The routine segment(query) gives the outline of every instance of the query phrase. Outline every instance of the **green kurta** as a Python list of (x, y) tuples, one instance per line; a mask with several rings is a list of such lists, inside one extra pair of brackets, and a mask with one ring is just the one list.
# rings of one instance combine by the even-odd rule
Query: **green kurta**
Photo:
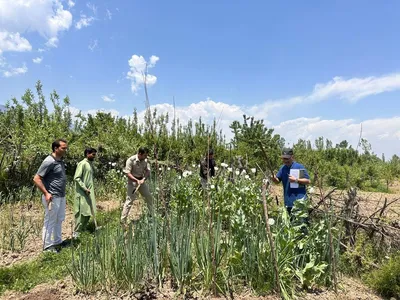
[[(75, 186), (75, 193), (74, 212), (75, 216), (80, 215), (88, 216), (92, 216), (91, 207), (92, 206), (94, 214), (96, 213), (96, 203), (94, 190), (93, 179), (93, 171), (94, 169), (91, 162), (86, 158), (78, 163), (77, 168), (75, 172), (74, 178)], [(90, 190), (90, 195), (87, 195), (86, 190)]]

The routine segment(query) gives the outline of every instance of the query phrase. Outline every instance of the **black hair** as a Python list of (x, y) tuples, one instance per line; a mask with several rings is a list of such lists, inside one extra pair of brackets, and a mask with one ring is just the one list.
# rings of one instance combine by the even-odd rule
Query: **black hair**
[(59, 148), (60, 147), (60, 143), (63, 142), (63, 143), (67, 143), (68, 142), (64, 139), (56, 139), (52, 144), (52, 151), (54, 152), (56, 148)]
[(85, 158), (88, 154), (97, 153), (97, 150), (95, 148), (89, 147), (85, 149), (84, 152), (84, 153)]
[(146, 147), (140, 147), (138, 151), (138, 154), (148, 154), (149, 153), (149, 149)]

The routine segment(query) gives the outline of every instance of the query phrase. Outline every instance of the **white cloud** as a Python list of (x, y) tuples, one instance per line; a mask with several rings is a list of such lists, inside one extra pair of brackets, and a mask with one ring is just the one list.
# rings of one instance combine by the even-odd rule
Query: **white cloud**
[(98, 46), (98, 40), (94, 40), (90, 42), (88, 46), (89, 49), (93, 52)]
[(57, 38), (60, 32), (68, 30), (72, 23), (72, 15), (69, 11), (64, 9), (61, 0), (22, 0), (6, 1), (2, 0), (0, 3), (0, 27), (10, 32), (36, 32), (46, 39)]
[(51, 38), (46, 42), (46, 46), (54, 48), (57, 48), (58, 47), (58, 43), (59, 41), (57, 37), (53, 37)]
[(259, 105), (256, 105), (251, 108), (251, 113), (260, 118), (267, 116), (273, 109), (293, 107), (297, 105), (315, 103), (335, 98), (345, 100), (353, 103), (358, 101), (365, 97), (391, 91), (400, 90), (400, 73), (395, 73), (393, 74), (385, 75), (378, 77), (373, 76), (362, 78), (353, 78), (345, 80), (341, 77), (334, 77), (330, 82), (316, 84), (312, 92), (307, 95), (272, 101), (267, 101)]
[(115, 99), (113, 94), (109, 94), (108, 96), (106, 95), (104, 95), (101, 97), (103, 101), (108, 102), (115, 102)]
[(112, 18), (112, 14), (110, 10), (108, 9), (107, 8), (106, 12), (108, 19), (111, 20)]
[(75, 6), (75, 2), (71, 1), (73, 0), (68, 0), (68, 7), (71, 8)]
[[(362, 137), (366, 139), (371, 143), (373, 151), (380, 156), (383, 152), (388, 156), (395, 154), (400, 147), (400, 117), (395, 117), (383, 119), (375, 119), (365, 120), (361, 122), (351, 119), (327, 120), (318, 117), (314, 118), (300, 118), (283, 122), (274, 126), (268, 124), (268, 128), (274, 128), (276, 133), (284, 137), (287, 143), (291, 144), (296, 143), (300, 138), (314, 142), (318, 137), (322, 136), (332, 141), (334, 146), (343, 140), (347, 140), (355, 149), (359, 140), (361, 124), (362, 122)], [(225, 135), (228, 142), (233, 136), (229, 126), (235, 121), (243, 122), (243, 114), (250, 115), (249, 109), (247, 108), (216, 101), (209, 99), (185, 106), (177, 106), (175, 109), (175, 115), (179, 120), (181, 124), (186, 124), (191, 119), (197, 122), (201, 118), (204, 123), (211, 125), (216, 119), (218, 131), (222, 130)], [(164, 103), (151, 106), (151, 110), (156, 109), (159, 115), (168, 113), (171, 125), (174, 114), (174, 109), (172, 104)], [(138, 112), (138, 117), (143, 123), (145, 110)]]
[(36, 57), (38, 58), (34, 58), (32, 61), (36, 64), (40, 64), (42, 62), (43, 58), (44, 57)]
[(325, 120), (318, 117), (314, 118), (300, 118), (283, 122), (273, 128), (280, 134), (291, 144), (295, 143), (300, 139), (315, 141), (318, 137), (322, 136), (332, 141), (334, 145), (341, 142), (343, 140), (347, 140), (355, 149), (358, 143), (362, 124), (362, 137), (368, 140), (372, 147), (373, 151), (379, 155), (383, 153), (391, 156), (396, 153), (400, 146), (400, 117), (395, 117), (383, 119), (375, 119), (365, 120), (361, 122), (352, 119), (332, 120)]
[[(378, 155), (385, 153), (386, 157), (392, 156), (400, 147), (400, 117), (395, 117), (383, 119), (374, 119), (359, 121), (351, 119), (327, 120), (318, 117), (314, 118), (300, 118), (283, 122), (274, 126), (267, 126), (273, 128), (275, 132), (285, 138), (286, 142), (290, 144), (296, 143), (300, 138), (314, 142), (318, 137), (322, 136), (332, 141), (334, 146), (343, 140), (347, 140), (355, 149), (359, 140), (361, 124), (362, 123), (362, 137), (366, 139), (371, 143), (373, 151)], [(179, 118), (180, 124), (186, 124), (190, 119), (197, 121), (200, 117), (204, 123), (211, 125), (215, 119), (217, 123), (217, 130), (222, 131), (228, 141), (234, 136), (229, 127), (234, 120), (242, 122), (243, 118), (243, 114), (251, 114), (247, 108), (207, 99), (187, 106), (176, 106), (175, 111), (176, 118)], [(174, 114), (174, 108), (172, 104), (166, 103), (151, 106), (151, 110), (156, 109), (159, 115), (168, 113), (171, 125)], [(110, 112), (114, 116), (118, 116), (128, 119), (128, 115), (121, 116), (118, 111), (101, 109), (97, 111)], [(138, 118), (141, 123), (144, 120), (145, 110), (138, 112)], [(86, 114), (90, 113), (95, 114), (97, 110), (90, 110), (82, 113)], [(75, 115), (80, 111), (75, 108)], [(108, 97), (113, 98), (112, 95), (102, 97)]]
[(45, 52), (45, 49), (39, 48), (38, 51), (40, 53)]
[(76, 21), (75, 28), (79, 30), (81, 29), (81, 28), (90, 26), (93, 22), (94, 21), (94, 17), (87, 17), (86, 15), (82, 14), (81, 13), (80, 19), (77, 23)]
[(87, 6), (93, 13), (95, 16), (97, 13), (97, 7), (93, 4), (92, 4), (89, 2), (88, 1)]
[(13, 68), (11, 67), (7, 70), (2, 70), (3, 76), (4, 77), (12, 77), (20, 75), (25, 74), (28, 70), (25, 64), (21, 67), (17, 68)]
[[(157, 80), (157, 77), (148, 73), (148, 69), (155, 67), (156, 64), (159, 59), (159, 57), (152, 55), (147, 63), (143, 56), (133, 55), (132, 56), (128, 63), (130, 67), (130, 71), (127, 74), (126, 78), (131, 80), (131, 89), (133, 93), (137, 93), (138, 91), (144, 83), (146, 77), (146, 85), (149, 87), (155, 84)], [(145, 76), (146, 72), (148, 74)]]
[[(335, 98), (351, 101), (359, 100), (367, 96), (400, 89), (399, 74), (392, 74), (379, 77), (356, 78), (345, 80), (337, 78), (324, 84), (317, 84), (309, 95), (290, 98), (286, 102), (272, 101), (252, 107), (233, 105), (222, 102), (216, 102), (209, 98), (205, 100), (185, 106), (175, 106), (175, 116), (179, 119), (181, 124), (185, 124), (191, 119), (196, 121), (201, 117), (204, 123), (212, 125), (214, 118), (217, 122), (217, 130), (222, 130), (228, 142), (233, 136), (229, 127), (235, 120), (242, 122), (244, 113), (248, 116), (254, 115), (256, 119), (266, 119), (266, 115), (262, 114), (263, 109), (269, 111), (273, 108), (287, 107), (289, 101), (289, 105), (308, 104)], [(300, 138), (313, 141), (321, 136), (330, 140), (335, 144), (347, 140), (355, 149), (358, 142), (362, 122), (362, 137), (366, 139), (371, 143), (373, 151), (380, 156), (383, 152), (388, 157), (393, 155), (400, 147), (400, 116), (383, 119), (357, 120), (351, 119), (325, 120), (319, 117), (313, 118), (300, 118), (279, 123), (274, 126), (265, 122), (267, 126), (275, 129), (275, 133), (281, 134), (288, 143), (296, 143)], [(135, 92), (144, 84), (142, 75), (145, 71), (147, 62), (148, 67), (154, 67), (158, 60), (157, 56), (152, 56), (148, 62), (141, 56), (133, 55), (129, 61), (130, 69), (126, 77), (132, 80), (132, 91)], [(172, 104), (163, 103), (151, 106), (151, 109), (157, 109), (158, 114), (168, 113), (171, 121), (174, 115), (174, 108)], [(138, 118), (143, 121), (145, 112), (144, 110), (138, 113)], [(114, 115), (119, 115), (117, 111), (113, 111)], [(155, 77), (153, 84), (157, 81)], [(129, 116), (121, 116), (127, 118)]]
[(12, 52), (20, 52), (31, 51), (32, 47), (29, 41), (23, 37), (21, 37), (19, 33), (12, 33), (5, 31), (0, 31), (0, 54), (7, 51)]

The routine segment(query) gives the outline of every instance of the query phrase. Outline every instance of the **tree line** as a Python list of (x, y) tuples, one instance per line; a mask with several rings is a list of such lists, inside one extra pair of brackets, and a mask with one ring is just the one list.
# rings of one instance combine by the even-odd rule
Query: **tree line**
[[(217, 129), (217, 119), (211, 124), (204, 123), (202, 119), (190, 120), (184, 125), (178, 118), (172, 118), (167, 114), (159, 114), (156, 109), (147, 108), (143, 123), (139, 120), (136, 108), (129, 119), (113, 116), (109, 113), (99, 112), (87, 115), (80, 113), (74, 116), (69, 110), (70, 100), (68, 96), (61, 98), (55, 90), (50, 93), (51, 108), (47, 105), (41, 82), (37, 81), (34, 92), (28, 88), (20, 99), (13, 98), (6, 101), (5, 110), (0, 111), (0, 193), (8, 194), (24, 186), (32, 186), (31, 180), (41, 161), (50, 151), (50, 143), (57, 138), (66, 138), (69, 143), (69, 152), (66, 159), (68, 175), (72, 175), (76, 164), (82, 157), (83, 148), (90, 146), (98, 149), (99, 157), (97, 164), (99, 178), (103, 178), (113, 162), (123, 165), (126, 158), (135, 153), (140, 146), (145, 146), (151, 149), (151, 160), (161, 166), (173, 166), (180, 170), (199, 161), (207, 153), (208, 147), (213, 149), (218, 163), (224, 162), (233, 167), (249, 168), (259, 167), (270, 172), (276, 171), (280, 164), (280, 151), (285, 144), (285, 139), (266, 126), (262, 121), (244, 115), (242, 121), (236, 120), (230, 126), (234, 137), (229, 141), (221, 130)], [(299, 140), (293, 146), (296, 159), (306, 166), (310, 173), (313, 184), (323, 186), (334, 186), (341, 188), (356, 187), (369, 190), (389, 190), (391, 185), (400, 174), (400, 158), (395, 154), (389, 159), (375, 155), (367, 140), (361, 138), (359, 148), (355, 149), (345, 140), (335, 145), (329, 140), (321, 137), (313, 141)]]

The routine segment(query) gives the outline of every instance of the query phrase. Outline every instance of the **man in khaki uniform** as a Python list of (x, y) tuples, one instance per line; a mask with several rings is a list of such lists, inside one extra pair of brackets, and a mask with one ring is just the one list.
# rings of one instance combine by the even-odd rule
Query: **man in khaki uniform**
[[(121, 224), (126, 224), (127, 218), (133, 203), (133, 201), (137, 199), (137, 192), (139, 192), (144, 198), (151, 214), (153, 210), (153, 199), (150, 193), (149, 188), (145, 181), (149, 178), (150, 174), (150, 166), (147, 161), (148, 149), (143, 147), (139, 148), (139, 149), (137, 154), (132, 156), (126, 161), (126, 165), (123, 171), (128, 178), (127, 187), (127, 197), (123, 209), (121, 219)], [(138, 191), (136, 190), (139, 185)]]

